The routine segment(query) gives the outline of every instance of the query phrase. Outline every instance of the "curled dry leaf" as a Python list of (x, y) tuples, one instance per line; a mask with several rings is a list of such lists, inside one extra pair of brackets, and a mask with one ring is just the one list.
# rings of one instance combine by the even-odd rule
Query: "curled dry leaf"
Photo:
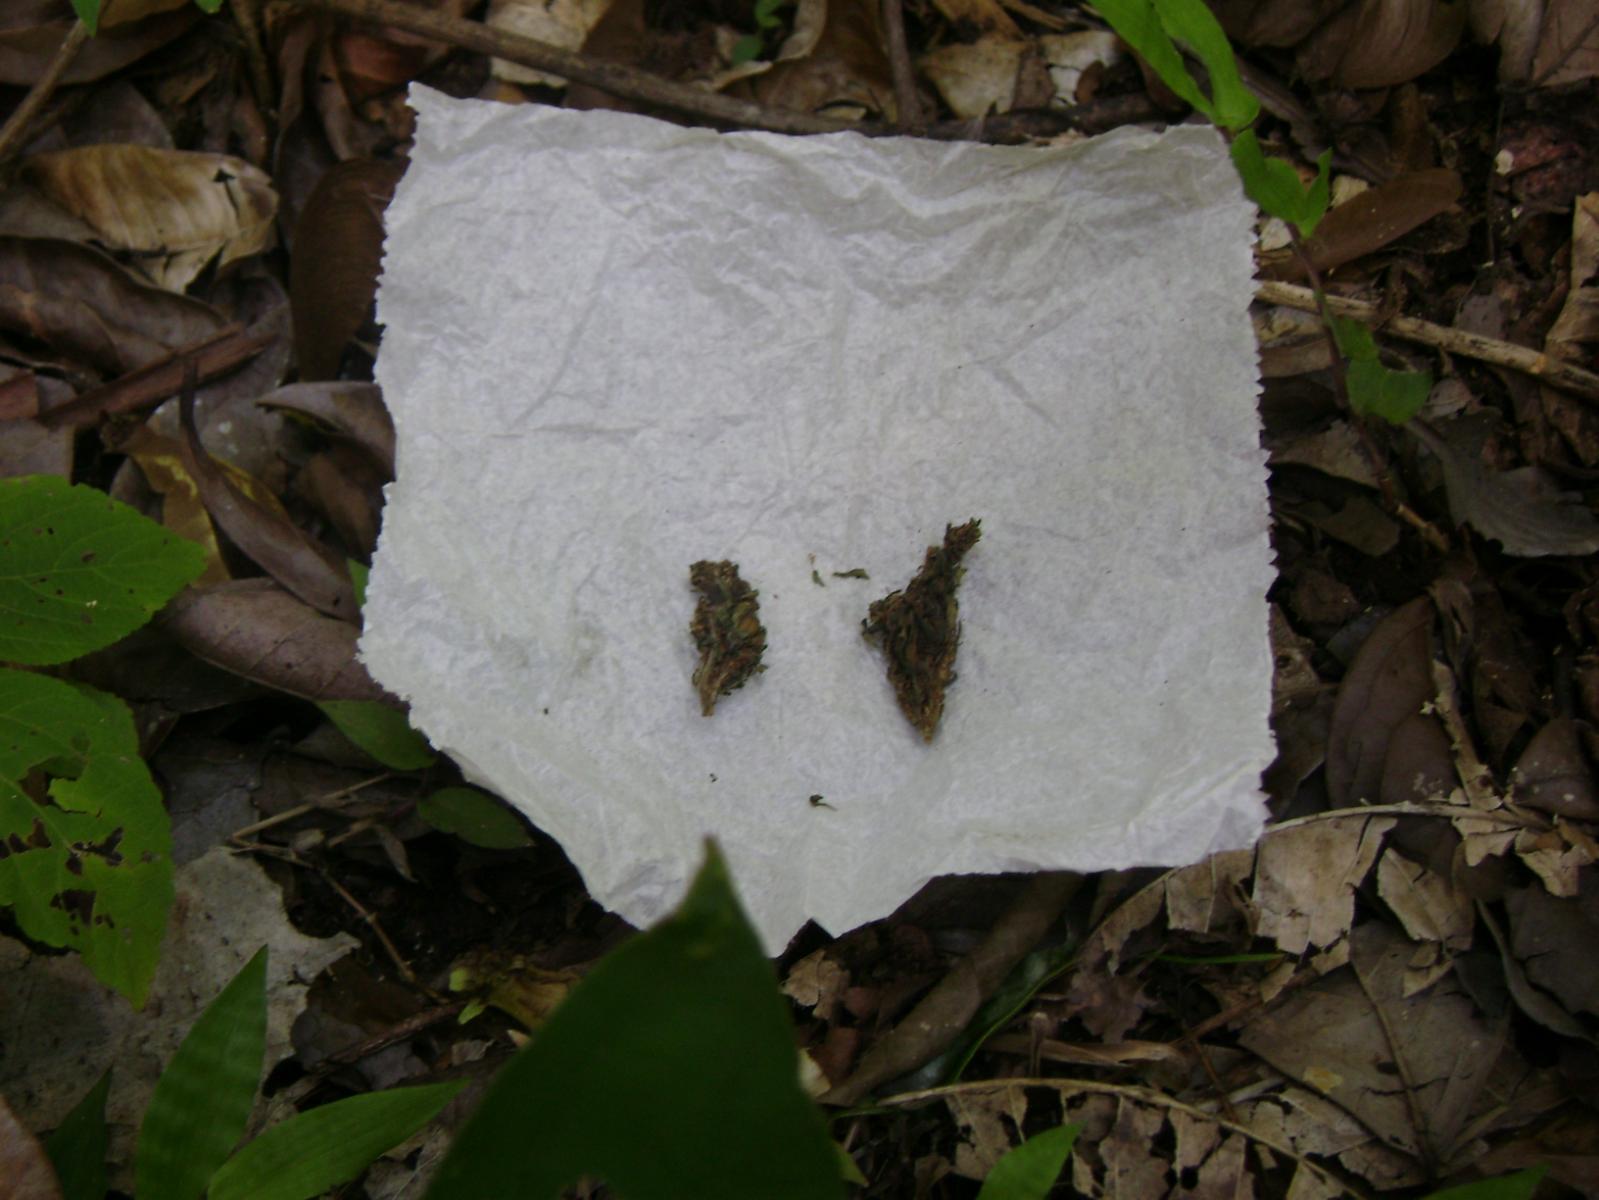
[(387, 479), (394, 478), (395, 434), (391, 418), (383, 402), (380, 388), (374, 383), (354, 381), (327, 381), (286, 385), (260, 398), (257, 403), (263, 407), (286, 410), (310, 417), (361, 448), (384, 472)]
[(56, 205), (89, 225), (109, 248), (129, 253), (140, 270), (164, 288), (181, 293), (213, 258), (223, 265), (263, 250), (271, 235), (278, 199), (266, 175), (257, 168), (232, 156), (124, 144), (88, 146), (33, 156), (24, 162), (25, 177)]
[(196, 656), (213, 665), (275, 689), (315, 701), (370, 700), (398, 706), (398, 702), (374, 682), (355, 656), (358, 629), (351, 623), (324, 616), (269, 580), (253, 579), (185, 590), (163, 612), (158, 623)]
[(164, 356), (178, 347), (200, 342), (223, 329), (228, 321), (211, 306), (137, 281), (105, 254), (67, 241), (0, 237), (0, 327), (45, 344), (58, 356), (107, 375), (121, 375)]
[[(1306, 252), (1318, 271), (1327, 271), (1373, 253), (1452, 207), (1459, 198), (1462, 186), (1459, 174), (1451, 169), (1436, 168), (1410, 173), (1365, 190), (1330, 210), (1306, 245)], [(1272, 273), (1279, 278), (1298, 278), (1305, 272), (1296, 255)]]
[(1298, 60), (1301, 71), (1312, 81), (1331, 80), (1336, 86), (1353, 89), (1374, 89), (1406, 82), (1441, 64), (1458, 43), (1467, 23), (1466, 3), (1439, 3), (1435, 0), (1357, 0), (1315, 31), (1299, 48)]
[(281, 511), (260, 502), (236, 485), (201, 445), (194, 419), (192, 391), (185, 389), (180, 413), (184, 463), (214, 521), (239, 549), (302, 600), (329, 615), (354, 621), (358, 610), (351, 581), (343, 561), (324, 545), (304, 533)]
[[(0, 84), (25, 88), (37, 82), (56, 55), (76, 19), (67, 5), (57, 0), (7, 0), (0, 8)], [(182, 34), (202, 17), (200, 12), (191, 4), (174, 11), (155, 15), (144, 20), (108, 29), (86, 42), (61, 79), (62, 84), (72, 85), (92, 82), (114, 73)]]
[(301, 378), (308, 381), (337, 378), (345, 346), (366, 320), (371, 309), (382, 254), (383, 215), (405, 166), (401, 163), (359, 159), (333, 165), (321, 177), (308, 198), (296, 227), (290, 270), (290, 293)]

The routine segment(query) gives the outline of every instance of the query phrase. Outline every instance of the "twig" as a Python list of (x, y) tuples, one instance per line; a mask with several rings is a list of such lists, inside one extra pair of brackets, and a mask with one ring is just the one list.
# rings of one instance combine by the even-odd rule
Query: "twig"
[[(1404, 316), (1395, 316), (1385, 322), (1377, 305), (1368, 302), (1328, 295), (1326, 304), (1333, 314), (1362, 321), (1395, 336), (1474, 359), (1526, 373), (1551, 386), (1566, 390), (1588, 401), (1599, 402), (1599, 375), (1541, 352), (1509, 342)], [(1257, 288), (1257, 300), (1311, 312), (1319, 311), (1312, 288), (1278, 282), (1261, 282)]]
[(413, 33), (468, 50), (503, 59), (590, 85), (621, 97), (732, 125), (793, 134), (815, 134), (859, 129), (856, 123), (796, 111), (772, 109), (690, 85), (671, 81), (627, 65), (594, 59), (509, 31), (392, 0), (290, 0), (296, 5), (334, 12)]
[(1051, 872), (1034, 875), (1020, 896), (998, 920), (980, 944), (960, 962), (888, 1033), (865, 1054), (853, 1073), (821, 1097), (824, 1103), (846, 1105), (855, 1103), (880, 1084), (912, 1070), (953, 1042), (1015, 963), (1032, 949), (1079, 889), (1083, 877), (1071, 872)]
[(328, 884), (355, 912), (372, 931), (406, 981), (423, 990), (436, 999), (442, 999), (423, 985), (385, 932), (376, 915), (366, 908), (326, 870), (318, 868), (319, 872)]
[(126, 412), (154, 405), (179, 391), (186, 365), (194, 362), (201, 383), (228, 373), (263, 350), (272, 340), (270, 335), (249, 332), (232, 323), (206, 338), (172, 350), (168, 355), (85, 392), (69, 402), (40, 415), (38, 421), (47, 428), (80, 427), (91, 424), (104, 415)]
[(893, 81), (896, 108), (897, 124), (903, 132), (918, 135), (924, 130), (925, 124), (908, 49), (904, 21), (903, 0), (882, 0), (881, 7), (885, 37)]
[(0, 129), (0, 164), (4, 164), (26, 145), (26, 135), (35, 118), (56, 88), (89, 36), (88, 30), (81, 20), (75, 21), (61, 45), (43, 73)]
[(263, 48), (258, 0), (232, 0), (228, 7), (241, 36), (252, 93), (264, 119), (276, 128), (276, 109), (274, 88), (270, 68)]

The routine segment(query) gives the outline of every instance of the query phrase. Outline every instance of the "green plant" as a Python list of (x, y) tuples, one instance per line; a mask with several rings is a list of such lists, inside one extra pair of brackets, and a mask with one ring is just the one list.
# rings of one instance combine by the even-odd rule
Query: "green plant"
[(480, 1200), (484, 1196), (553, 1197), (583, 1176), (602, 1178), (630, 1200), (821, 1200), (842, 1197), (841, 1167), (818, 1108), (800, 1091), (790, 1018), (765, 955), (734, 894), (725, 864), (713, 847), (678, 912), (609, 955), (580, 983), (499, 1077), (452, 1146), (428, 1193), (428, 1200)]
[[(1399, 424), (1416, 414), (1432, 385), (1430, 372), (1396, 372), (1381, 364), (1369, 331), (1343, 333), (1326, 308), (1324, 291), (1300, 240), (1311, 236), (1328, 209), (1331, 151), (1318, 157), (1316, 177), (1306, 186), (1290, 162), (1265, 156), (1251, 127), (1260, 112), (1257, 100), (1243, 85), (1233, 51), (1217, 19), (1203, 0), (1094, 0), (1095, 5), (1119, 37), (1135, 50), (1173, 92), (1231, 135), (1231, 155), (1248, 196), (1265, 212), (1290, 224), (1294, 244), (1322, 305), (1322, 319), (1339, 352), (1348, 360), (1335, 371), (1351, 410), (1360, 415), (1374, 414)], [(1211, 89), (1208, 95), (1190, 73), (1178, 44), (1187, 48), (1205, 69)]]
[[(169, 819), (141, 754), (132, 714), (122, 700), (84, 685), (8, 667), (0, 669), (0, 904), (10, 905), (23, 932), (43, 943), (77, 950), (98, 979), (141, 1006), (154, 971), (173, 893)], [(51, 476), (0, 481), (0, 660), (32, 666), (56, 665), (112, 644), (141, 625), (203, 569), (203, 551), (101, 493)]]
[(767, 38), (781, 25), (775, 13), (791, 0), (756, 0), (754, 8), (754, 19), (759, 32), (742, 36), (735, 44), (730, 56), (731, 65), (738, 66), (753, 60), (765, 49)]
[[(265, 1043), (267, 950), (263, 947), (200, 1015), (158, 1081), (141, 1127), (136, 1150), (136, 1196), (146, 1200), (308, 1200), (353, 1178), (380, 1154), (424, 1126), (464, 1086), (456, 1083), (393, 1089), (344, 1099), (301, 1113), (269, 1129), (233, 1152), (249, 1121), (258, 1086)], [(101, 1079), (46, 1144), (65, 1200), (101, 1200), (105, 1190), (104, 1154), (107, 1137), (104, 1110), (109, 1075)]]
[(985, 1178), (977, 1200), (1045, 1200), (1060, 1174), (1082, 1128), (1076, 1124), (1067, 1124), (1044, 1131), (1010, 1150), (997, 1161)]
[[(99, 19), (110, 0), (71, 0), (72, 6), (76, 14), (91, 35), (97, 34)], [(206, 12), (214, 13), (220, 10), (223, 0), (195, 0), (196, 5)]]

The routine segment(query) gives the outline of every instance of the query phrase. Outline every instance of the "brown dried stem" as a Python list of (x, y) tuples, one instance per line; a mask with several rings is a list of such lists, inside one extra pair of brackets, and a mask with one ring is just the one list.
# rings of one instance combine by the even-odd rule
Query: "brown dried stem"
[(904, 20), (903, 0), (882, 0), (881, 11), (887, 51), (892, 73), (898, 126), (901, 131), (919, 135), (926, 129), (907, 43)]
[(27, 134), (35, 119), (90, 36), (88, 30), (81, 20), (75, 22), (45, 70), (0, 129), (0, 168), (27, 145)]

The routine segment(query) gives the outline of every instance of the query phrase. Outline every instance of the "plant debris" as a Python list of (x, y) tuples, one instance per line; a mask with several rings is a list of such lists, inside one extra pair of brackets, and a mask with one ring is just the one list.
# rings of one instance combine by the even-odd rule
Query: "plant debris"
[(867, 639), (878, 644), (888, 659), (888, 676), (902, 711), (927, 742), (932, 740), (942, 715), (946, 689), (955, 679), (953, 667), (960, 636), (956, 591), (964, 574), (962, 559), (980, 538), (980, 521), (975, 518), (960, 526), (947, 525), (942, 546), (929, 546), (921, 570), (902, 591), (896, 591), (872, 604), (862, 629)]
[(690, 627), (701, 658), (692, 678), (701, 700), (703, 716), (712, 716), (718, 698), (743, 686), (751, 677), (765, 669), (760, 660), (766, 646), (766, 632), (759, 619), (758, 593), (740, 578), (736, 564), (729, 561), (712, 562), (702, 559), (690, 567), (690, 584), (700, 596)]

